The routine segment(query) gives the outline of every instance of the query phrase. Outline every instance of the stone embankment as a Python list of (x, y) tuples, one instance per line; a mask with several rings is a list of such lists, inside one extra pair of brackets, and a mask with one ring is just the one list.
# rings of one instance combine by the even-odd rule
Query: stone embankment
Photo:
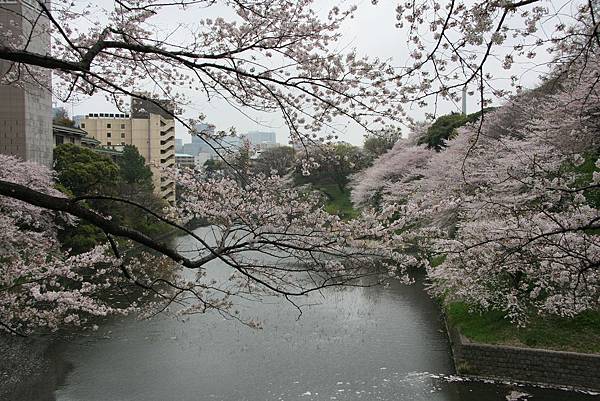
[(585, 390), (600, 391), (600, 354), (587, 354), (539, 349), (474, 343), (461, 334), (456, 328), (448, 326), (448, 330), (455, 364), (458, 373), (467, 376), (505, 380), (526, 383), (530, 383)]

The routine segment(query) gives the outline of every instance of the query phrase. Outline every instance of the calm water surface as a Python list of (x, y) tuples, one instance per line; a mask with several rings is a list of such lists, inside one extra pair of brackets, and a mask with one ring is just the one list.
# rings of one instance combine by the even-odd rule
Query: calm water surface
[[(265, 329), (254, 330), (214, 314), (193, 316), (185, 323), (166, 316), (149, 321), (121, 320), (105, 326), (93, 335), (76, 338), (61, 346), (60, 357), (74, 366), (53, 396), (57, 401), (169, 401), (221, 400), (225, 401), (330, 400), (469, 401), (504, 400), (511, 391), (530, 393), (533, 400), (557, 401), (596, 400), (600, 398), (568, 392), (479, 383), (449, 382), (440, 377), (454, 374), (450, 351), (438, 308), (424, 293), (421, 285), (407, 286), (392, 281), (389, 287), (351, 288), (327, 291), (320, 296), (311, 297), (300, 320), (295, 308), (283, 300), (273, 299), (260, 304), (248, 302), (240, 308), (244, 315), (261, 319)], [(190, 245), (181, 239), (180, 246)]]

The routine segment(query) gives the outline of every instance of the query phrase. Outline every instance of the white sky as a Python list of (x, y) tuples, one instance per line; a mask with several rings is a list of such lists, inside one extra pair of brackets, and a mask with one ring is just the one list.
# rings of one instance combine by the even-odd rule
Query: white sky
[[(370, 0), (357, 1), (359, 8), (354, 19), (348, 20), (343, 27), (342, 32), (343, 36), (341, 41), (336, 47), (342, 49), (356, 48), (360, 54), (392, 60), (393, 65), (403, 65), (408, 61), (405, 39), (405, 32), (395, 28), (395, 1), (381, 1), (379, 5), (373, 7)], [(277, 142), (287, 143), (288, 139), (286, 127), (278, 114), (252, 114), (260, 123), (251, 120), (236, 111), (224, 101), (217, 99), (208, 102), (202, 94), (191, 96), (192, 106), (185, 109), (184, 117), (193, 117), (201, 113), (207, 116), (206, 122), (215, 124), (219, 130), (234, 127), (239, 134), (252, 130), (275, 131), (277, 135)], [(116, 107), (99, 96), (94, 96), (62, 105), (73, 115), (103, 112), (117, 112)], [(172, 12), (163, 16), (168, 23), (191, 22), (195, 19), (230, 14), (216, 6), (208, 15), (190, 15)], [(340, 139), (357, 145), (363, 144), (363, 132), (358, 126), (348, 125)], [(523, 76), (522, 83), (525, 87), (533, 87), (537, 81), (538, 72), (530, 71)], [(437, 115), (460, 110), (460, 105), (445, 103), (438, 105)], [(183, 139), (184, 143), (192, 141), (190, 136), (180, 124), (176, 129), (176, 137)], [(509, 75), (496, 64), (487, 68), (494, 76), (503, 77)], [(317, 4), (324, 13), (336, 2), (329, 0), (317, 0)], [(412, 117), (423, 120), (426, 111), (413, 107), (409, 112)], [(476, 96), (468, 100), (468, 111), (474, 111), (480, 108)], [(99, 4), (110, 6), (113, 2), (109, 0), (100, 0)]]

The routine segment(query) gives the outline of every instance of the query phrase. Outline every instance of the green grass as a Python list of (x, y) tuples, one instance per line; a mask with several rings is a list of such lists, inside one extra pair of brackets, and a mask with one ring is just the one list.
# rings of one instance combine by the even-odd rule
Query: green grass
[(434, 268), (440, 265), (445, 261), (446, 257), (446, 255), (442, 254), (441, 255), (437, 255), (430, 258), (429, 262), (432, 268)]
[(468, 306), (462, 303), (454, 303), (447, 306), (446, 311), (450, 325), (458, 327), (463, 335), (475, 342), (539, 348), (587, 353), (600, 353), (600, 312), (584, 312), (572, 319), (534, 316), (530, 320), (526, 328), (518, 328), (505, 319), (503, 313), (498, 311), (490, 311), (482, 314), (469, 312)]
[(355, 218), (359, 214), (357, 210), (354, 209), (350, 198), (350, 190), (346, 188), (343, 192), (336, 184), (323, 184), (318, 186), (318, 189), (327, 196), (327, 201), (324, 209), (329, 213), (338, 215), (344, 219), (350, 219)]

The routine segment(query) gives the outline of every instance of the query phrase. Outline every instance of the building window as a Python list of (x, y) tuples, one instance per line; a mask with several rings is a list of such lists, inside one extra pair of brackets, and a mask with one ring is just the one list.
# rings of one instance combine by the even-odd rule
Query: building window
[(123, 132), (121, 132), (121, 138), (125, 138), (125, 133)]
[(125, 143), (126, 142), (121, 142), (121, 146), (122, 144), (124, 147)]
[(107, 138), (111, 138), (111, 132), (107, 132)]
[(107, 143), (107, 146), (111, 146), (111, 142), (109, 140)]
[(75, 140), (72, 136), (70, 139), (69, 137), (69, 142), (73, 144), (75, 143)]
[(121, 129), (125, 129), (125, 124), (121, 124)]
[(57, 135), (55, 139), (55, 141), (56, 145), (60, 145), (64, 143), (64, 138), (63, 136), (59, 136)]
[(85, 128), (85, 123), (81, 123), (81, 128)]
[(109, 123), (107, 123), (107, 128), (111, 128), (111, 124)]

